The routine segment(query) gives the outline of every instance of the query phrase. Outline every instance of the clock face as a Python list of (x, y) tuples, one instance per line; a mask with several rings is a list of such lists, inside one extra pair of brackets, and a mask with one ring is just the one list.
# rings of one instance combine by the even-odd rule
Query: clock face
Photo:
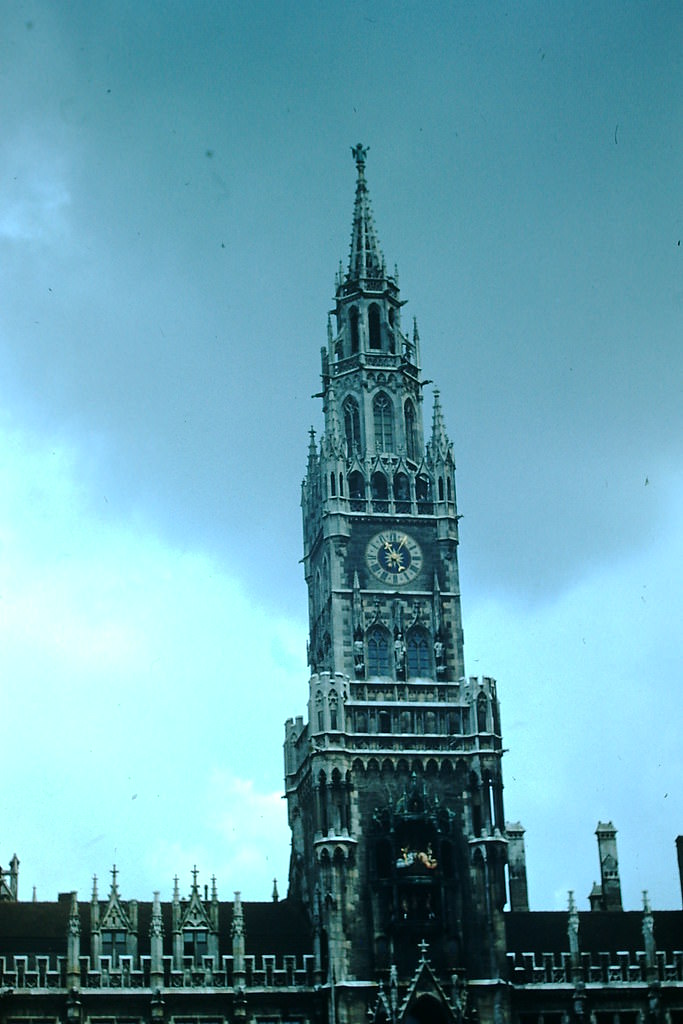
[(381, 582), (393, 584), (404, 584), (414, 580), (422, 568), (422, 552), (416, 541), (407, 534), (399, 530), (390, 529), (377, 534), (369, 541), (366, 551), (366, 561), (369, 569)]

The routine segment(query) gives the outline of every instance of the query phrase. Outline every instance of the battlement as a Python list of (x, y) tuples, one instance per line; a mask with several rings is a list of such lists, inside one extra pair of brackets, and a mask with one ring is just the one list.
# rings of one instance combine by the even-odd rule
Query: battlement
[(661, 984), (683, 982), (683, 951), (676, 950), (668, 954), (664, 951), (657, 951), (654, 972), (648, 970), (645, 951), (629, 951), (581, 953), (578, 966), (574, 970), (570, 952), (537, 952), (507, 953), (508, 978), (515, 986), (558, 984), (574, 985), (578, 982), (585, 984), (616, 985), (651, 984), (654, 980)]
[[(95, 963), (89, 955), (79, 957), (80, 987), (84, 989), (146, 989), (151, 988), (232, 989), (236, 987), (285, 989), (314, 985), (314, 956), (305, 954), (301, 957), (290, 955), (263, 954), (259, 956), (249, 955), (244, 956), (245, 971), (236, 980), (233, 955), (204, 956), (199, 968), (190, 956), (185, 958), (181, 969), (174, 969), (172, 956), (163, 956), (163, 984), (151, 981), (151, 956), (142, 955), (138, 960), (131, 956), (121, 956), (115, 968), (110, 956), (100, 956)], [(14, 955), (0, 957), (0, 986), (14, 990), (50, 990), (71, 988), (71, 983), (67, 977), (67, 957), (60, 955)]]

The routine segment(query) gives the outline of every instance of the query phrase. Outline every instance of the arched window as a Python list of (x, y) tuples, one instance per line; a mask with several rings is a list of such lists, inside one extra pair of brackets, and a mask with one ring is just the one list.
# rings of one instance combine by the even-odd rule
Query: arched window
[(351, 354), (356, 354), (359, 350), (359, 313), (357, 307), (354, 306), (349, 309), (349, 318), (351, 341)]
[(336, 496), (336, 480), (335, 473), (331, 471), (330, 476), (330, 494), (332, 497)]
[(370, 632), (367, 639), (368, 657), (368, 674), (371, 676), (387, 676), (389, 673), (389, 648), (388, 637), (385, 631), (379, 627), (374, 627)]
[(404, 411), (405, 427), (406, 449), (407, 458), (413, 462), (417, 461), (417, 449), (415, 425), (415, 410), (412, 402), (409, 398), (405, 404)]
[(433, 678), (432, 657), (427, 635), (423, 630), (415, 629), (407, 637), (407, 655), (408, 675), (412, 677)]
[(383, 473), (376, 472), (372, 475), (371, 484), (373, 503), (373, 511), (378, 512), (389, 512), (388, 497), (388, 487), (387, 480)]
[(449, 502), (452, 501), (452, 484), (450, 474), (447, 478), (447, 499)]
[(359, 471), (355, 470), (348, 475), (348, 487), (351, 511), (365, 511), (365, 481), (363, 476)]
[(372, 303), (369, 307), (368, 312), (369, 340), (369, 345), (371, 349), (381, 349), (380, 311), (379, 307), (376, 303)]
[(393, 450), (393, 420), (391, 403), (387, 395), (380, 392), (375, 398), (373, 403), (374, 423), (375, 444), (377, 452), (388, 452)]
[(347, 454), (350, 458), (354, 453), (359, 453), (361, 449), (360, 424), (359, 406), (355, 399), (349, 396), (344, 400), (343, 407), (344, 427), (347, 446)]
[(439, 476), (438, 481), (438, 500), (443, 502), (444, 498), (444, 484), (443, 477)]
[(410, 483), (407, 475), (403, 473), (397, 473), (394, 478), (394, 492), (395, 508), (397, 513), (410, 513)]
[(416, 478), (416, 496), (418, 507), (418, 513), (427, 514), (431, 514), (433, 509), (431, 497), (430, 479), (426, 476), (421, 475)]

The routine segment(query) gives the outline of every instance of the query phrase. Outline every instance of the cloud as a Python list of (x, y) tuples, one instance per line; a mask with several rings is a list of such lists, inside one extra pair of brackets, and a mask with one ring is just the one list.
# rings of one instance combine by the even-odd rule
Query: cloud
[(32, 135), (27, 130), (0, 149), (0, 166), (5, 184), (0, 202), (0, 237), (12, 242), (51, 241), (63, 236), (68, 231), (68, 210), (71, 204), (71, 196), (67, 185), (63, 159), (52, 145)]
[[(598, 820), (612, 819), (619, 830), (622, 885), (627, 906), (639, 907), (640, 891), (647, 888), (658, 906), (674, 905), (679, 900), (673, 847), (683, 811), (680, 794), (671, 782), (683, 774), (677, 725), (682, 713), (676, 646), (682, 611), (677, 567), (683, 562), (683, 530), (680, 517), (673, 514), (650, 543), (627, 557), (595, 567), (573, 586), (539, 608), (503, 600), (481, 601), (470, 609), (465, 624), (466, 655), (470, 671), (497, 675), (507, 753), (504, 764), (507, 818), (525, 823), (532, 895), (542, 907), (552, 900), (564, 908), (567, 888), (576, 889), (577, 899), (587, 895), (598, 868), (593, 831)], [(683, 480), (668, 479), (668, 507), (675, 511), (683, 506)], [(662, 867), (662, 850), (671, 852), (669, 865)]]
[(105, 502), (88, 489), (88, 457), (64, 439), (46, 439), (5, 425), (0, 430), (0, 456), (5, 486), (0, 512), (0, 669), (13, 727), (2, 740), (7, 764), (22, 765), (20, 782), (3, 790), (4, 841), (16, 847), (30, 881), (49, 888), (82, 888), (94, 870), (100, 873), (123, 854), (132, 891), (142, 894), (162, 887), (196, 860), (210, 872), (240, 872), (227, 884), (264, 898), (264, 871), (272, 888), (272, 851), (286, 858), (286, 821), (281, 799), (271, 791), (274, 780), (282, 778), (281, 747), (277, 742), (295, 685), (304, 694), (303, 642), (299, 625), (262, 607), (206, 553), (169, 546), (144, 523), (109, 519)]

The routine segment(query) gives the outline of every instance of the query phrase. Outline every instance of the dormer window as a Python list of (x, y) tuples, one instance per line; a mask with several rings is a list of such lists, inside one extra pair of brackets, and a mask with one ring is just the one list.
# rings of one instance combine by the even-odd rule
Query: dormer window
[(111, 963), (113, 967), (118, 966), (120, 956), (125, 955), (127, 951), (127, 933), (125, 930), (103, 929), (101, 933), (101, 955), (106, 956), (111, 958)]
[(183, 930), (183, 952), (185, 957), (192, 957), (193, 963), (199, 967), (202, 963), (202, 957), (206, 955), (208, 951), (208, 932), (206, 928), (201, 928), (195, 929), (187, 928)]

